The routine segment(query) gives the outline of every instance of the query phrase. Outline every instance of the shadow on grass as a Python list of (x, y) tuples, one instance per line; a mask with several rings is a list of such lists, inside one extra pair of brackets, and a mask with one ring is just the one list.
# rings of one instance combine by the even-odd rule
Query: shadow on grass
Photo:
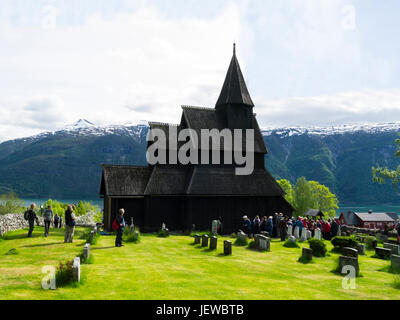
[(201, 251), (207, 253), (208, 253), (216, 251), (216, 249), (214, 249), (206, 248)]
[(314, 259), (312, 259), (310, 260), (303, 256), (302, 256), (296, 261), (303, 264), (311, 264), (315, 262)]
[(215, 256), (217, 257), (232, 257), (232, 255), (225, 255), (224, 253), (220, 253)]
[(115, 246), (111, 246), (109, 247), (103, 247), (91, 248), (91, 250), (103, 250), (117, 248)]
[(377, 271), (381, 272), (385, 272), (393, 274), (398, 274), (396, 275), (400, 274), (400, 269), (394, 268), (392, 266), (388, 265), (389, 266), (386, 266), (377, 270)]
[(21, 247), (26, 248), (44, 247), (58, 245), (62, 245), (63, 243), (64, 242), (60, 242), (56, 243), (48, 243), (44, 244), (30, 245), (21, 246)]

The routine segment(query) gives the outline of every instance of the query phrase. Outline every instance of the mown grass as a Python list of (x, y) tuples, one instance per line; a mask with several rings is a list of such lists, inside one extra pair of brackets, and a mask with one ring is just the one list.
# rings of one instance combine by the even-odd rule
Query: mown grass
[[(223, 256), (223, 238), (218, 239), (218, 250), (211, 251), (198, 245), (193, 245), (193, 237), (172, 235), (167, 238), (160, 238), (155, 235), (144, 235), (139, 243), (127, 243), (121, 248), (114, 248), (114, 236), (102, 236), (96, 245), (91, 248), (91, 252), (94, 256), (94, 263), (80, 266), (85, 282), (78, 286), (59, 288), (53, 292), (41, 289), (42, 267), (46, 265), (54, 265), (80, 255), (83, 249), (84, 241), (79, 239), (79, 234), (84, 231), (79, 229), (74, 244), (63, 244), (63, 230), (51, 231), (49, 238), (44, 238), (42, 228), (35, 228), (34, 238), (26, 239), (26, 231), (19, 231), (7, 235), (8, 240), (0, 242), (0, 299), (137, 299), (141, 300), (150, 299), (160, 300), (213, 299), (255, 300), (264, 299), (400, 299), (400, 291), (394, 283), (394, 274), (381, 271), (391, 263), (384, 260), (371, 258), (373, 251), (359, 257), (360, 267), (363, 277), (357, 279), (355, 291), (342, 289), (343, 276), (331, 272), (339, 255), (331, 251), (332, 247), (330, 243), (326, 242), (330, 255), (323, 258), (313, 258), (313, 263), (303, 264), (298, 262), (302, 246), (308, 246), (308, 243), (300, 243), (300, 248), (285, 248), (282, 242), (274, 239), (271, 244), (271, 252), (261, 252), (250, 250), (246, 247), (233, 246), (233, 256)], [(19, 255), (4, 255), (12, 248), (18, 249)]]

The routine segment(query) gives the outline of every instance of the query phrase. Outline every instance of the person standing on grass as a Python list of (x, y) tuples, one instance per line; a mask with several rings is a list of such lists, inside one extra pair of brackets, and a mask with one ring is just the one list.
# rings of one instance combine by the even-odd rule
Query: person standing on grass
[(126, 224), (125, 223), (124, 217), (125, 211), (124, 209), (120, 209), (118, 215), (117, 213), (116, 222), (119, 227), (116, 231), (117, 232), (115, 244), (116, 247), (121, 247), (123, 246), (122, 242), (122, 238), (124, 230)]
[(65, 235), (64, 242), (67, 243), (72, 243), (73, 241), (74, 231), (76, 223), (75, 221), (76, 219), (75, 213), (74, 215), (73, 210), (73, 206), (72, 208), (71, 204), (65, 212)]
[(51, 206), (48, 206), (44, 213), (43, 214), (45, 228), (45, 232), (44, 236), (47, 237), (48, 237), (50, 225), (50, 223), (54, 221), (53, 219), (54, 217), (53, 212)]
[(57, 213), (56, 213), (54, 217), (54, 227), (57, 228), (58, 228), (59, 223), (59, 219), (60, 219)]
[(60, 215), (59, 220), (59, 228), (62, 228), (63, 224), (63, 217), (64, 216)]
[(35, 221), (37, 218), (36, 214), (34, 210), (36, 208), (36, 204), (34, 203), (32, 203), (29, 210), (28, 209), (27, 215), (29, 226), (28, 238), (31, 238), (34, 228)]

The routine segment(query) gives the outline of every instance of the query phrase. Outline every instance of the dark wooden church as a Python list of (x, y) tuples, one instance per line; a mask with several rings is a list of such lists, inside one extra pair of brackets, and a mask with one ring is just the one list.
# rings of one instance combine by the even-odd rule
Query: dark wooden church
[(265, 168), (265, 156), (268, 152), (253, 111), (254, 105), (246, 86), (234, 49), (233, 57), (220, 95), (215, 108), (204, 108), (184, 106), (180, 124), (150, 123), (150, 129), (161, 129), (168, 135), (170, 126), (175, 126), (178, 131), (187, 128), (200, 132), (201, 129), (230, 129), (254, 129), (254, 172), (249, 175), (235, 175), (235, 168), (239, 165), (223, 163), (219, 165), (207, 164), (157, 164), (144, 167), (134, 166), (103, 165), (100, 193), (104, 200), (104, 220), (106, 228), (109, 230), (119, 208), (124, 208), (126, 221), (130, 223), (132, 216), (135, 225), (143, 232), (154, 232), (159, 230), (164, 221), (170, 230), (177, 231), (191, 230), (193, 225), (199, 230), (210, 230), (212, 220), (222, 217), (224, 233), (229, 234), (235, 231), (241, 225), (243, 214), (252, 218), (256, 215), (269, 216), (277, 212), (291, 216), (294, 209), (284, 198), (284, 192), (276, 181)]

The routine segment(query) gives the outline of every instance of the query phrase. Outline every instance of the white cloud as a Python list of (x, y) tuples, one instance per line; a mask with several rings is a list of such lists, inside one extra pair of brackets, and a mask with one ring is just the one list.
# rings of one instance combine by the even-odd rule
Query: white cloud
[[(319, 125), (325, 126), (358, 123), (367, 123), (390, 122), (400, 118), (400, 89), (389, 89), (387, 90), (367, 90), (355, 92), (347, 92), (330, 95), (324, 95), (312, 97), (302, 97), (274, 100), (265, 100), (256, 106), (255, 111), (258, 115), (258, 119), (261, 126), (281, 127), (282, 126), (295, 126), (300, 125), (304, 126)], [(260, 96), (259, 101), (263, 100)]]
[[(89, 16), (83, 26), (57, 26), (54, 30), (37, 27), (24, 28), (20, 26), (7, 24), (7, 32), (0, 33), (0, 47), (5, 48), (0, 59), (0, 69), (8, 77), (0, 79), (0, 114), (7, 114), (2, 120), (2, 137), (13, 138), (28, 135), (34, 132), (33, 128), (54, 129), (60, 124), (60, 119), (65, 123), (84, 118), (99, 123), (112, 123), (130, 120), (145, 119), (157, 121), (179, 121), (182, 104), (208, 105), (216, 102), (232, 52), (232, 40), (247, 36), (242, 31), (239, 7), (232, 3), (213, 18), (169, 18), (155, 7), (138, 8), (134, 13), (117, 14), (106, 18), (99, 14)], [(14, 131), (4, 130), (4, 126), (19, 126), (18, 135)]]

